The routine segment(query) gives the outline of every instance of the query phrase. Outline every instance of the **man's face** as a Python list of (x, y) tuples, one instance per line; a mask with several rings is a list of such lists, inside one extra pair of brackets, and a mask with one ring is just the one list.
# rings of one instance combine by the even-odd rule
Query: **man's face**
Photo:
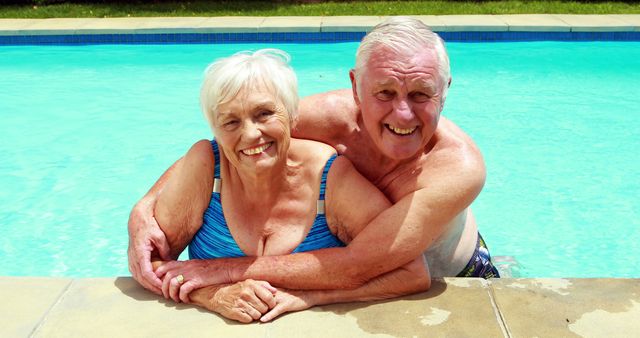
[(374, 49), (368, 62), (362, 72), (358, 89), (352, 72), (352, 81), (354, 89), (354, 97), (361, 111), (365, 128), (378, 149), (386, 156), (398, 160), (407, 159), (422, 151), (435, 132), (440, 115), (442, 100), (441, 93), (444, 86), (438, 72), (438, 63), (435, 51), (431, 48), (419, 53), (397, 53), (382, 45)]

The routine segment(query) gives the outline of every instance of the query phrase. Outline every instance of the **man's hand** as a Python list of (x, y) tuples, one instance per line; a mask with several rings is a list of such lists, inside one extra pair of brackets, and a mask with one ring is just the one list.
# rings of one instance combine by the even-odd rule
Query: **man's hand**
[(270, 310), (261, 317), (260, 318), (260, 322), (268, 322), (285, 313), (305, 310), (315, 305), (311, 299), (312, 299), (311, 295), (317, 292), (308, 290), (304, 291), (298, 290), (293, 290), (277, 289), (277, 292), (274, 293), (274, 297), (276, 304), (275, 306), (270, 306)]
[(164, 232), (160, 229), (159, 225), (153, 216), (153, 203), (140, 201), (133, 209), (130, 215), (128, 223), (129, 239), (128, 255), (129, 265), (129, 269), (134, 279), (147, 289), (159, 295), (162, 295), (162, 282), (153, 271), (151, 263), (152, 254), (155, 252), (164, 260), (170, 260), (170, 249)]

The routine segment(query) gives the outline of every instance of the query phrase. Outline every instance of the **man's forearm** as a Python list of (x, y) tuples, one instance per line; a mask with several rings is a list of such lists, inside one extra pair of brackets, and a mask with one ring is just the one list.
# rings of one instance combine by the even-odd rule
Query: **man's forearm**
[[(423, 197), (412, 194), (381, 213), (344, 248), (332, 248), (280, 256), (270, 256), (258, 257), (243, 261), (236, 261), (229, 259), (225, 262), (233, 282), (248, 279), (265, 280), (276, 286), (291, 289), (353, 289), (361, 286), (372, 278), (395, 269), (410, 262), (421, 254), (444, 230), (444, 226), (454, 215), (445, 214), (433, 203), (425, 202)], [(425, 225), (425, 219), (430, 219), (429, 225)]]
[(358, 301), (367, 301), (387, 299), (429, 290), (431, 283), (430, 277), (426, 269), (421, 257), (402, 267), (372, 279), (360, 287), (352, 290), (309, 290), (309, 297), (314, 305), (318, 305)]

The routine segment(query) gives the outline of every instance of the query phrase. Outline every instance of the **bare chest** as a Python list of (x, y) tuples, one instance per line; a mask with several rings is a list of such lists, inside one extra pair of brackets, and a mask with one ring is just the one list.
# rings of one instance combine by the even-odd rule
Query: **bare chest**
[(422, 160), (420, 158), (400, 164), (391, 165), (383, 163), (386, 162), (381, 159), (378, 151), (370, 148), (366, 141), (356, 138), (341, 143), (338, 151), (349, 159), (360, 173), (377, 187), (393, 204), (404, 196), (422, 188), (428, 182), (428, 178), (424, 174), (422, 169)]

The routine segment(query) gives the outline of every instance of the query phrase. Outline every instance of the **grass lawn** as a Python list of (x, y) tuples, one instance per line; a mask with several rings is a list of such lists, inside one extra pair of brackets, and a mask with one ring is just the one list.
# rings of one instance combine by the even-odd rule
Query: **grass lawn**
[(558, 13), (581, 14), (627, 14), (640, 13), (640, 1), (595, 1), (591, 2), (577, 1), (449, 1), (283, 1), (132, 1), (132, 3), (100, 1), (92, 3), (68, 3), (60, 1), (35, 0), (31, 3), (40, 3), (40, 5), (0, 5), (0, 18), (41, 18), (64, 17), (116, 17), (139, 16), (324, 16), (347, 15), (435, 15), (458, 14), (501, 14)]

